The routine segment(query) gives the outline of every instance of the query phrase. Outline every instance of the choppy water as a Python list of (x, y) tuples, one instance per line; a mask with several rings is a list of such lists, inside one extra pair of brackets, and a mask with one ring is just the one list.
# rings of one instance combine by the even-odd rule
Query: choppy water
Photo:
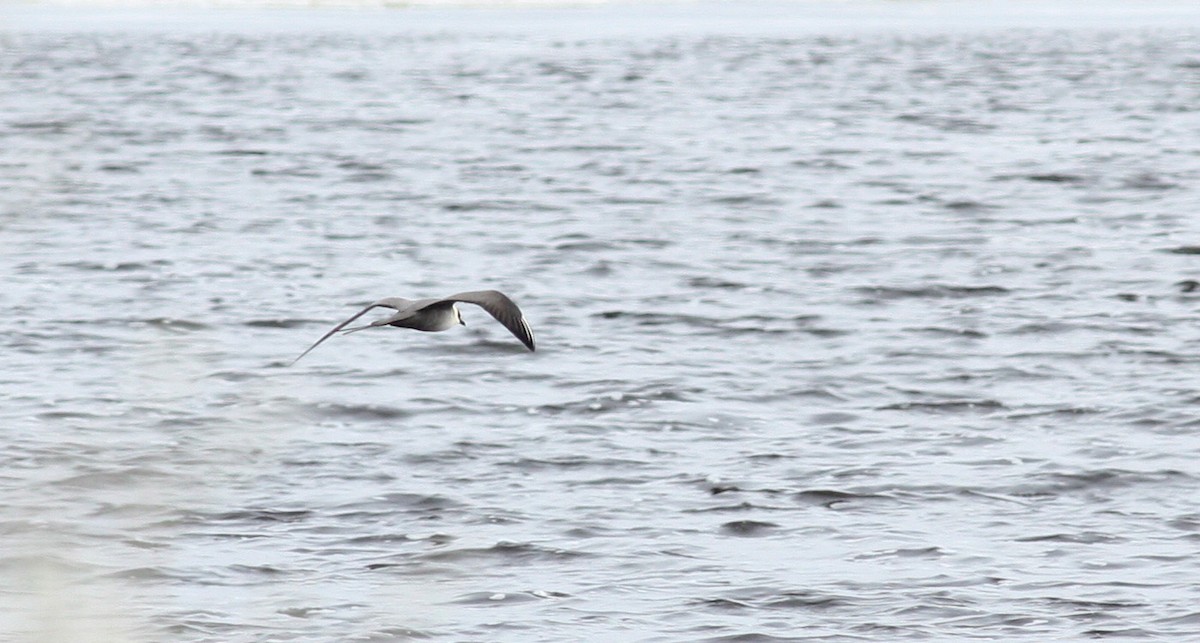
[[(263, 31), (236, 26), (171, 32), (37, 29), (0, 35), (0, 364), (0, 633), (17, 640), (387, 641), (1052, 639), (1200, 636), (1199, 298), (1200, 32), (1183, 27), (799, 34), (674, 29), (680, 22), (639, 23), (633, 35), (508, 28), (499, 11), (469, 29), (406, 30), (403, 24)], [(379, 296), (432, 296), (481, 287), (503, 288), (521, 303), (540, 340), (532, 355), (479, 310), (466, 309), (468, 328), (436, 335), (389, 329), (335, 338), (289, 369), (286, 364), (333, 324)]]

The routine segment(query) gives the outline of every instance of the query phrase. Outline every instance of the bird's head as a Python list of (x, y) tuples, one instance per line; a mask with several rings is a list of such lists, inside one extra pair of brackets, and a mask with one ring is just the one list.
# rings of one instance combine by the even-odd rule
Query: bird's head
[(460, 311), (455, 306), (454, 310), (457, 318), (458, 323), (463, 326), (467, 326), (462, 316)]

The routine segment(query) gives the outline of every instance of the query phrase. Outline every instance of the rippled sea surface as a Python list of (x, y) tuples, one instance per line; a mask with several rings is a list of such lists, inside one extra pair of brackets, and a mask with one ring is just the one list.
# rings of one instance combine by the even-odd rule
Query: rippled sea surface
[[(621, 17), (622, 8), (515, 23), (524, 10), (474, 11), (410, 30), (401, 11), (366, 15), (332, 28), (317, 14), (279, 12), (271, 29), (233, 12), (201, 29), (186, 24), (12, 29), (0, 33), (0, 634), (5, 640), (222, 641), (688, 641), (1155, 638), (1200, 637), (1200, 192), (1200, 32), (1185, 25), (921, 30), (795, 30), (768, 16), (755, 28), (687, 27), (688, 6), (591, 33), (587, 16)], [(334, 324), (381, 296), (434, 297), (477, 288), (500, 288), (520, 302), (540, 341), (531, 354), (479, 309), (464, 307), (468, 327), (434, 335), (390, 328), (335, 337), (290, 368), (287, 363)]]

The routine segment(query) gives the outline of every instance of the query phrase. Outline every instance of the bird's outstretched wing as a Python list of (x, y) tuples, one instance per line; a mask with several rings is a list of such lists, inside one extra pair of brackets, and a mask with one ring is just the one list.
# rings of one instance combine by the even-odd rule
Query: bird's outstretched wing
[(371, 310), (378, 307), (384, 307), (399, 310), (401, 307), (400, 300), (393, 298), (388, 298), (376, 302), (366, 307), (351, 317), (340, 323), (324, 335), (306, 350), (293, 360), (292, 365), (330, 337), (346, 326)]
[(515, 302), (501, 292), (493, 290), (484, 290), (459, 293), (435, 301), (432, 305), (445, 302), (452, 302), (470, 303), (480, 306), (503, 325), (531, 351), (535, 351), (535, 343), (533, 333), (524, 317), (522, 312)]

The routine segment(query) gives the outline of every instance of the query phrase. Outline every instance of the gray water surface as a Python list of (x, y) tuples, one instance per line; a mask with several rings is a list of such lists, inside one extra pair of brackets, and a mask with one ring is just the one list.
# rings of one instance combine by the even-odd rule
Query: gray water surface
[[(204, 29), (33, 28), (0, 34), (0, 423), (0, 638), (21, 640), (268, 641), (602, 641), (1184, 638), (1200, 636), (1200, 527), (1197, 411), (1200, 407), (1200, 195), (1200, 31), (1186, 24), (953, 30), (786, 31), (780, 22), (680, 30), (681, 21), (639, 22), (631, 30), (529, 27), (516, 10), (477, 13), (473, 28), (385, 25), (256, 29), (231, 16)], [(381, 296), (425, 297), (484, 287), (505, 290), (521, 304), (540, 341), (532, 355), (478, 308), (463, 308), (468, 327), (434, 335), (388, 328), (333, 338), (292, 368), (285, 365), (335, 323)]]

